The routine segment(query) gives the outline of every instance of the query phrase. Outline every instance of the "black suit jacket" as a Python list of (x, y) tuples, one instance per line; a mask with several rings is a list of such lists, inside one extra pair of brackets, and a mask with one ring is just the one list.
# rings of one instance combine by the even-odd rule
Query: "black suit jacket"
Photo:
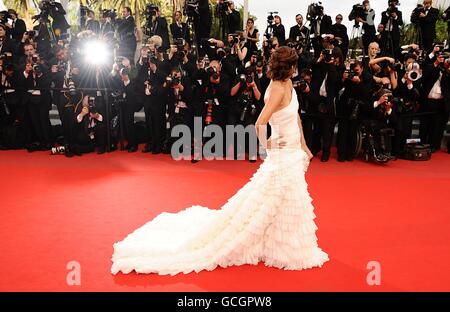
[[(400, 26), (403, 25), (402, 12), (397, 10), (397, 19), (392, 19), (393, 24), (392, 31), (391, 35), (393, 40), (396, 41), (400, 40)], [(390, 31), (387, 29), (387, 25), (390, 18), (388, 13), (389, 12), (385, 11), (382, 14), (382, 18), (381, 22), (384, 26), (385, 31)]]
[(86, 23), (85, 29), (88, 30), (90, 30), (97, 34), (98, 34), (100, 29), (100, 25), (98, 21), (94, 20), (88, 20)]
[[(331, 34), (332, 22), (332, 21), (331, 17), (327, 15), (323, 15), (321, 19), (320, 31), (320, 35), (327, 34)], [(317, 20), (311, 24), (311, 33), (314, 34), (315, 34), (318, 20)]]
[(169, 35), (167, 22), (165, 18), (163, 17), (158, 17), (154, 23), (153, 28), (153, 33), (156, 35), (160, 36), (162, 39), (162, 47), (166, 49), (170, 47)]
[(228, 28), (229, 32), (230, 33), (234, 33), (237, 31), (242, 30), (240, 15), (238, 11), (234, 10), (232, 12), (227, 15)]
[(53, 3), (55, 4), (50, 6), (50, 15), (53, 19), (52, 26), (53, 30), (60, 29), (61, 33), (65, 33), (70, 26), (66, 20), (65, 18), (66, 12), (63, 7), (61, 3), (55, 2)]
[(436, 36), (436, 23), (438, 19), (439, 15), (439, 10), (435, 8), (430, 8), (430, 9), (427, 15), (423, 18), (419, 18), (419, 24), (421, 29), (422, 35), (423, 38), (427, 38), (434, 39)]
[(129, 16), (128, 18), (120, 20), (118, 27), (118, 31), (122, 45), (131, 45), (135, 46), (136, 44), (136, 38), (134, 34), (134, 30), (136, 26), (135, 23), (133, 16)]
[(338, 68), (334, 65), (324, 63), (320, 62), (321, 63), (315, 63), (313, 67), (313, 78), (311, 84), (312, 97), (315, 104), (319, 105), (321, 101), (320, 89), (325, 78), (327, 75), (327, 79), (325, 85), (327, 96), (324, 104), (326, 109), (328, 113), (334, 113), (334, 101), (337, 94), (339, 77)]
[(303, 26), (301, 28), (297, 25), (294, 26), (290, 28), (289, 37), (290, 40), (295, 41), (297, 40), (297, 37), (304, 38), (306, 38), (308, 34), (309, 30), (307, 27)]
[(14, 24), (14, 28), (11, 31), (11, 33), (12, 39), (16, 41), (17, 42), (21, 41), (23, 35), (26, 31), (26, 27), (25, 22), (21, 19), (17, 19)]
[(284, 25), (280, 24), (278, 26), (274, 24), (273, 27), (273, 36), (278, 38), (279, 46), (284, 46), (286, 41), (285, 36), (286, 36), (285, 31)]
[(180, 28), (176, 23), (172, 23), (169, 27), (170, 27), (170, 31), (172, 35), (173, 40), (177, 39), (178, 38), (182, 38), (188, 42), (190, 43), (190, 35), (188, 27), (186, 23), (181, 23)]

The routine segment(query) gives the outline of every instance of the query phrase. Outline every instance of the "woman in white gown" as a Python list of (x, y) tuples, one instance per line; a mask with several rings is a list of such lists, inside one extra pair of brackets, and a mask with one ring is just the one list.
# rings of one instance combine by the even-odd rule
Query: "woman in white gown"
[[(297, 54), (288, 47), (281, 47), (274, 52), (269, 63), (269, 74), (272, 80), (265, 97), (265, 106), (258, 119), (256, 126), (258, 137), (267, 150), (267, 157), (248, 183), (243, 187), (218, 210), (197, 206), (190, 207), (178, 213), (163, 213), (130, 234), (122, 241), (114, 244), (113, 264), (111, 270), (113, 274), (120, 272), (156, 273), (160, 275), (195, 272), (214, 269), (218, 266), (225, 267), (233, 265), (256, 264), (263, 260), (265, 265), (289, 270), (299, 270), (320, 266), (329, 259), (327, 254), (318, 247), (314, 220), (315, 216), (304, 175), (312, 155), (305, 143), (298, 111), (298, 101), (290, 79), (297, 63)], [(272, 128), (272, 137), (267, 141), (265, 128), (269, 121)]]

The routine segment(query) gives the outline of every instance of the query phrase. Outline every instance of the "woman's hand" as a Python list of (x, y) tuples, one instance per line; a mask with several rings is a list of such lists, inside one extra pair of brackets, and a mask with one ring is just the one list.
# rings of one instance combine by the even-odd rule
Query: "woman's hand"
[(310, 162), (314, 156), (311, 152), (308, 147), (307, 147), (303, 148), (303, 149), (307, 155)]
[(270, 138), (267, 140), (267, 144), (266, 149), (272, 150), (273, 149), (281, 149), (285, 147), (286, 147), (287, 143), (282, 137), (274, 139)]

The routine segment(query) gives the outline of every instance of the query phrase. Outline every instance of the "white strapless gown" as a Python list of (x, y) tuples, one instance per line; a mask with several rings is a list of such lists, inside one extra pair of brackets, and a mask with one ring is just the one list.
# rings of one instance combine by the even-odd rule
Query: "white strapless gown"
[(282, 137), (287, 143), (286, 148), (269, 150), (267, 157), (250, 180), (218, 210), (214, 210), (199, 206), (193, 206), (177, 213), (163, 213), (130, 234), (122, 241), (114, 244), (113, 264), (111, 270), (113, 274), (120, 272), (156, 273), (160, 275), (195, 272), (206, 270), (210, 271), (219, 266), (224, 267), (235, 265), (251, 264), (255, 265), (262, 261), (268, 266), (289, 270), (298, 270), (322, 266), (329, 256), (318, 247), (314, 220), (315, 216), (304, 175), (309, 164), (308, 156), (300, 147), (300, 134), (297, 121), (298, 103), (295, 91), (293, 91), (291, 103), (287, 106), (273, 114), (269, 122), (272, 127), (272, 138)]

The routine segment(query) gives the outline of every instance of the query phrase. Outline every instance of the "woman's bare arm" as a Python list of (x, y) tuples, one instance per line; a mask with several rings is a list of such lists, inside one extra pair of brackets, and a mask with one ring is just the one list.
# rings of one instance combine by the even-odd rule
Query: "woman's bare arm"
[(262, 111), (257, 120), (255, 124), (256, 132), (259, 140), (264, 147), (265, 148), (271, 148), (271, 144), (267, 139), (267, 125), (272, 115), (277, 109), (282, 102), (285, 93), (285, 89), (280, 83), (276, 81), (272, 83), (269, 96), (266, 101)]
[(314, 158), (313, 157), (313, 155), (309, 149), (306, 143), (302, 126), (302, 124), (301, 119), (299, 114), (297, 119), (300, 133), (301, 148), (305, 151), (309, 158), (310, 159)]

